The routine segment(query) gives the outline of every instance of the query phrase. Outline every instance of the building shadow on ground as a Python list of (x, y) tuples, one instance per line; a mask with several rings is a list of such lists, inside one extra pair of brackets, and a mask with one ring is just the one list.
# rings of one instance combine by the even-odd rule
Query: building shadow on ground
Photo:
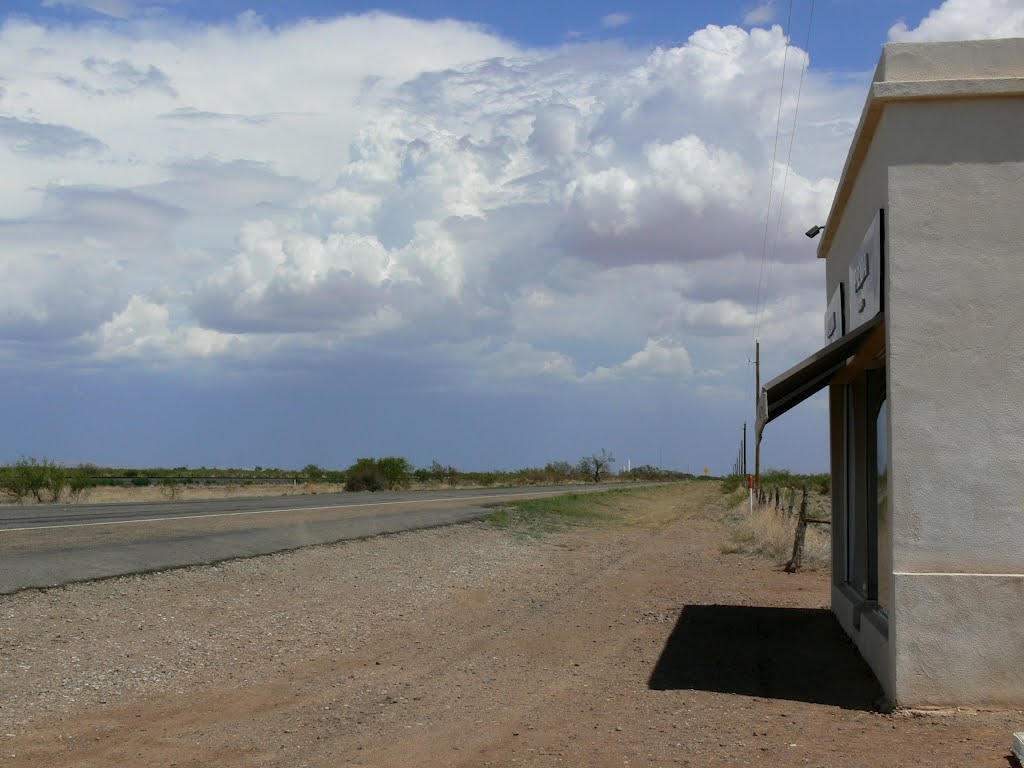
[(717, 605), (686, 605), (683, 610), (649, 679), (649, 688), (656, 690), (694, 689), (831, 705), (849, 709), (874, 710), (883, 693), (869, 668), (830, 612), (822, 609), (779, 608)]

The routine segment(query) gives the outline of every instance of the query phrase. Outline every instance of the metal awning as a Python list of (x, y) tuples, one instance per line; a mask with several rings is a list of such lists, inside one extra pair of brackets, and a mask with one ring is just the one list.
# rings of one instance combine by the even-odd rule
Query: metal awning
[(818, 351), (770, 381), (762, 387), (757, 406), (756, 435), (760, 436), (765, 425), (827, 386), (833, 375), (842, 368), (864, 340), (884, 320), (884, 315), (880, 313), (873, 318), (838, 340)]

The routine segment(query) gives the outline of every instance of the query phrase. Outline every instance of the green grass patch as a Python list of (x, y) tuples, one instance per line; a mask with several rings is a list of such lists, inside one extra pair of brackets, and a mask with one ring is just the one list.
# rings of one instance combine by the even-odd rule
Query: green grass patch
[(613, 519), (612, 510), (618, 497), (631, 492), (628, 488), (601, 492), (573, 493), (540, 499), (522, 501), (512, 505), (502, 506), (483, 519), (498, 528), (531, 534), (540, 534), (554, 532), (575, 526), (607, 523)]

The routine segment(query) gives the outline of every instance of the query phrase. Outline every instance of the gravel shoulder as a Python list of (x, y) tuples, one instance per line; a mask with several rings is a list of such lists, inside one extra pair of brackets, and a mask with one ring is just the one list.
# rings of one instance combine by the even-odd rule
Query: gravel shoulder
[(827, 614), (828, 573), (785, 574), (770, 560), (722, 552), (725, 513), (717, 485), (701, 482), (613, 495), (606, 506), (613, 520), (541, 534), (482, 522), (310, 548), (257, 558), (0, 597), (0, 764), (14, 766), (310, 766), (703, 765), (916, 766), (1006, 766), (1011, 731), (1020, 728), (1021, 712), (877, 713), (873, 707), (880, 690)]

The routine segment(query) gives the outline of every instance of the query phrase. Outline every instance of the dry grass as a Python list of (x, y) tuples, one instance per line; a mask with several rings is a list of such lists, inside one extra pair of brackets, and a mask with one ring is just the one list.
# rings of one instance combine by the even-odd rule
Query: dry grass
[(611, 528), (630, 527), (661, 531), (679, 519), (707, 518), (721, 497), (717, 485), (687, 481), (652, 487), (616, 489), (598, 492), (572, 493), (541, 499), (522, 501), (500, 507), (486, 518), (494, 526), (525, 535), (539, 535), (581, 525), (602, 525)]
[[(755, 507), (752, 515), (748, 510), (747, 501), (736, 507), (735, 525), (729, 541), (722, 549), (723, 553), (742, 552), (762, 555), (780, 564), (787, 562), (792, 554), (797, 515), (789, 516), (783, 508), (776, 512), (774, 506)], [(831, 535), (829, 526), (808, 525), (804, 544), (803, 565), (808, 568), (827, 566), (831, 559)], [(808, 501), (808, 516), (812, 519), (828, 519), (827, 499), (812, 494)]]

